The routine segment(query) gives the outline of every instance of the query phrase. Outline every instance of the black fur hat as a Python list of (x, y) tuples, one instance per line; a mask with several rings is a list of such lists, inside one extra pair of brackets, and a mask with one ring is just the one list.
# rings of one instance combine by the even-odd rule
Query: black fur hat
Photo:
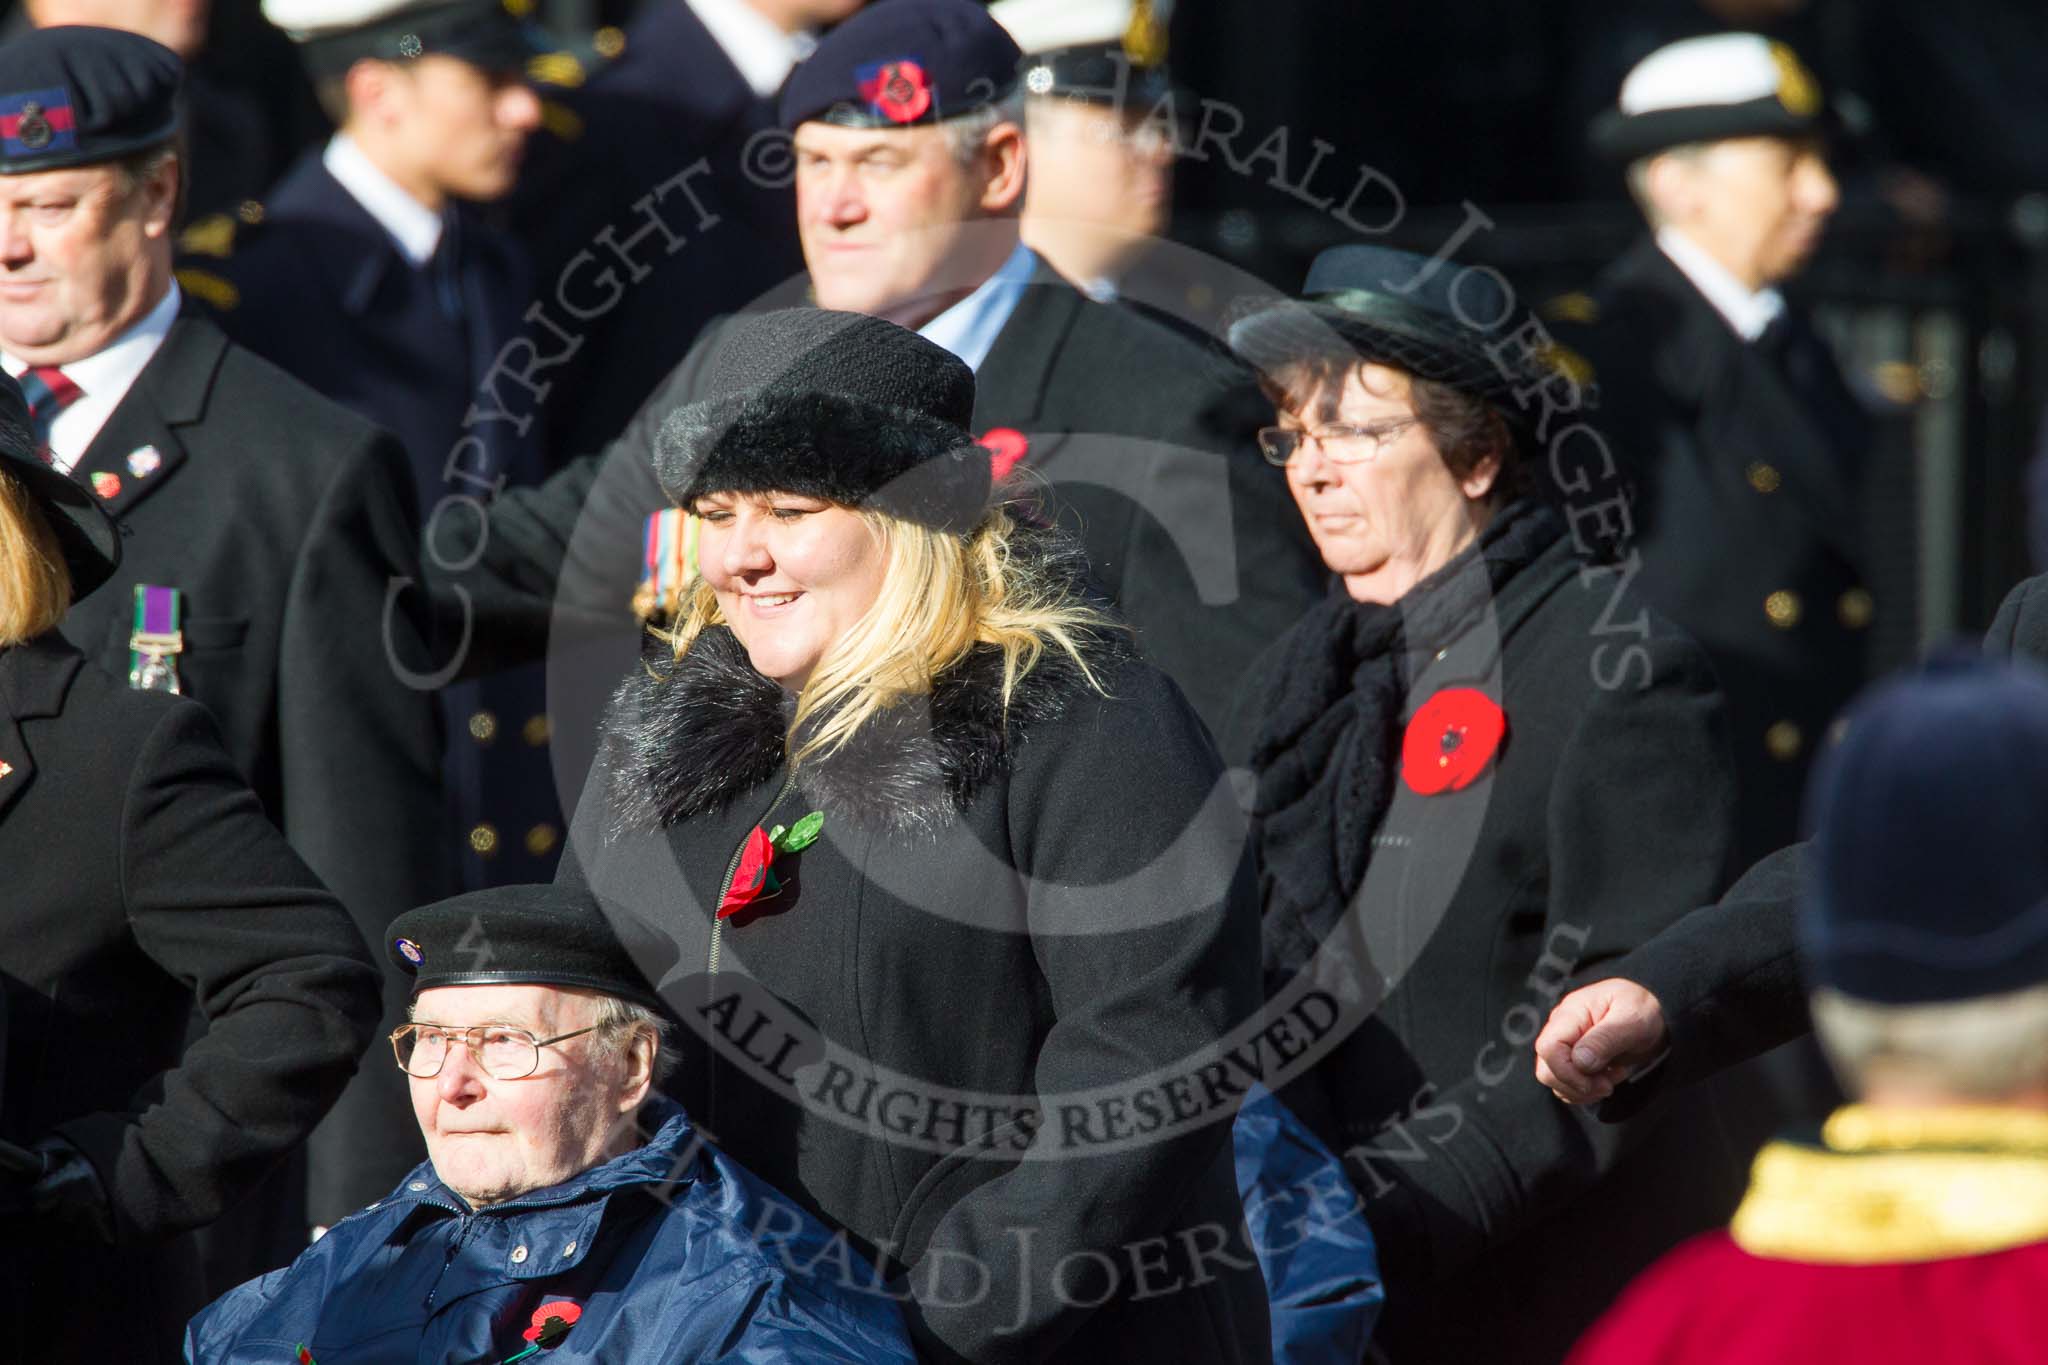
[(867, 315), (803, 308), (742, 316), (717, 334), (699, 399), (669, 414), (655, 443), (655, 471), (669, 497), (682, 506), (703, 493), (777, 491), (819, 497), (850, 506), (868, 505), (913, 522), (957, 532), (971, 529), (987, 510), (992, 483), (990, 453), (969, 435), (974, 401), (974, 374), (956, 356), (913, 332)]

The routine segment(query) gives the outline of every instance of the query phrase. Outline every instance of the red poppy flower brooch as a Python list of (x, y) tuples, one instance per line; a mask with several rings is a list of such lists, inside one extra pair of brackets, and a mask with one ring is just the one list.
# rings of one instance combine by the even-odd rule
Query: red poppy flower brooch
[(1480, 777), (1495, 756), (1506, 731), (1506, 717), (1496, 701), (1475, 687), (1455, 687), (1436, 692), (1417, 709), (1405, 730), (1402, 747), (1403, 780), (1412, 791), (1424, 796), (1464, 790)]
[(778, 896), (784, 887), (774, 867), (777, 855), (794, 855), (815, 842), (822, 830), (824, 816), (822, 811), (812, 811), (786, 829), (781, 824), (768, 831), (758, 826), (749, 833), (717, 912), (717, 918), (723, 920), (748, 907)]

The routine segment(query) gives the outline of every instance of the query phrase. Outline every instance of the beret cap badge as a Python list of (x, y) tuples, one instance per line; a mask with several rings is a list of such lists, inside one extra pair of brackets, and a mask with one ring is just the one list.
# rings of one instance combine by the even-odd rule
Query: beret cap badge
[(416, 966), (423, 965), (424, 959), (424, 953), (417, 943), (408, 938), (401, 937), (394, 940), (394, 948), (404, 959)]
[(38, 150), (47, 146), (53, 138), (53, 131), (38, 102), (31, 100), (22, 105), (17, 124), (17, 135), (25, 147)]
[(900, 125), (914, 123), (930, 110), (932, 101), (931, 85), (923, 67), (916, 59), (906, 57), (863, 67), (859, 70), (857, 86), (863, 99), (883, 118)]

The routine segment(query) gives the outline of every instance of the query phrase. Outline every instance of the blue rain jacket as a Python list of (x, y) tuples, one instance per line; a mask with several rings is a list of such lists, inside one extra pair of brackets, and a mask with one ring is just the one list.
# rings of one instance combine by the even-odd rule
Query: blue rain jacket
[(186, 1331), (185, 1356), (196, 1365), (287, 1365), (303, 1342), (320, 1365), (498, 1365), (535, 1344), (523, 1336), (542, 1303), (573, 1302), (581, 1315), (556, 1344), (527, 1358), (537, 1365), (577, 1362), (914, 1362), (900, 1311), (864, 1260), (813, 1218), (699, 1138), (678, 1106), (657, 1097), (642, 1114), (660, 1127), (649, 1143), (563, 1183), (473, 1212), (422, 1163), (392, 1195), (337, 1224), (289, 1266), (237, 1287), (196, 1316)]
[(1374, 1242), (1358, 1195), (1337, 1157), (1274, 1094), (1255, 1084), (1234, 1122), (1233, 1139), (1237, 1179), (1248, 1231), (1267, 1286), (1271, 1308), (1272, 1357), (1276, 1365), (1354, 1365), (1361, 1360), (1384, 1299)]

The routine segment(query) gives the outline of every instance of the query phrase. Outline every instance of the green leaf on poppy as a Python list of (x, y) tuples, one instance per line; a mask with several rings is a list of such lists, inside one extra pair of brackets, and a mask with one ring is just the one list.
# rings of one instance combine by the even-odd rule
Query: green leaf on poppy
[(785, 833), (770, 837), (782, 853), (796, 853), (812, 844), (820, 835), (824, 821), (824, 813), (820, 809), (803, 816)]
[(785, 831), (785, 827), (779, 824), (770, 829), (768, 833), (768, 839), (771, 844), (775, 844), (781, 838)]
[(764, 899), (780, 894), (782, 887), (779, 879), (771, 868), (767, 868), (763, 871), (765, 895), (759, 898)]

